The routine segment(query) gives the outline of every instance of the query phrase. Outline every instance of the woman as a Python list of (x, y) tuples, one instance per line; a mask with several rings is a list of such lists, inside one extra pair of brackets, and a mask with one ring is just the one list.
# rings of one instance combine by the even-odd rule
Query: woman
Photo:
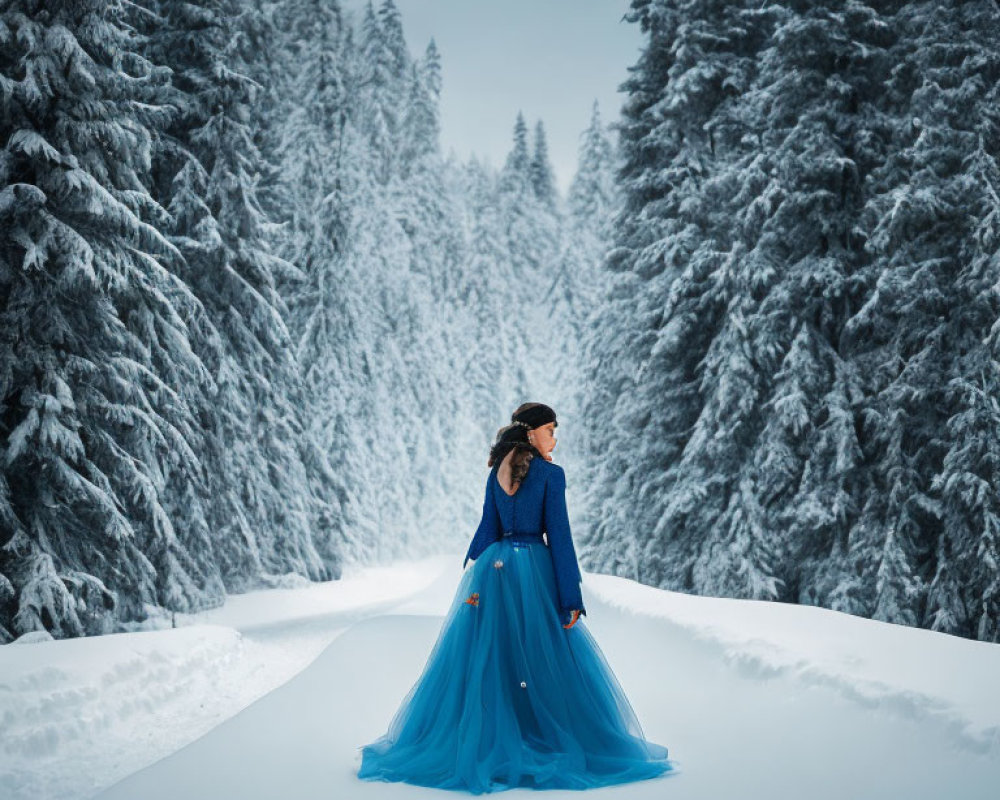
[(646, 741), (626, 696), (580, 616), (586, 614), (580, 590), (581, 577), (567, 518), (564, 469), (552, 462), (556, 417), (550, 406), (528, 402), (514, 412), (511, 425), (500, 430), (490, 453), (483, 514), (464, 561), (475, 561), (463, 576), (422, 675), (405, 697), (386, 734), (363, 748), (359, 777), (482, 793), (521, 787), (540, 789), (583, 789), (654, 777), (675, 769), (665, 747)]

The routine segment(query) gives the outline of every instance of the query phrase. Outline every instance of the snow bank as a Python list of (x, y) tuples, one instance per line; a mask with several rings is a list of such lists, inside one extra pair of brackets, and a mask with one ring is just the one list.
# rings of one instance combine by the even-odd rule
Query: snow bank
[[(0, 795), (6, 798), (32, 797), (87, 796), (87, 789), (70, 767), (87, 760), (96, 752), (105, 752), (113, 761), (113, 770), (126, 775), (179, 741), (189, 740), (206, 732), (225, 717), (234, 704), (244, 704), (257, 695), (259, 688), (238, 679), (250, 677), (238, 665), (248, 661), (242, 634), (230, 628), (205, 624), (168, 630), (11, 645), (0, 650), (2, 681), (0, 685)], [(88, 787), (94, 790), (107, 780), (104, 773)]]
[(444, 561), (436, 558), (381, 567), (347, 570), (341, 580), (288, 589), (274, 589), (229, 596), (224, 606), (194, 615), (176, 615), (177, 628), (170, 628), (170, 618), (150, 618), (149, 630), (65, 640), (30, 634), (0, 648), (0, 799), (87, 798), (113, 781), (136, 771), (197, 738), (304, 670), (332, 640), (360, 618), (393, 609), (439, 574)]
[(869, 706), (881, 706), (914, 718), (933, 718), (950, 728), (966, 745), (980, 752), (1000, 752), (1000, 646), (941, 633), (871, 620), (817, 607), (748, 600), (706, 597), (652, 588), (621, 577), (585, 573), (583, 588), (607, 604), (631, 613), (667, 619), (720, 646), (723, 656), (748, 676), (766, 678), (786, 673), (810, 684), (831, 686), (850, 698)]

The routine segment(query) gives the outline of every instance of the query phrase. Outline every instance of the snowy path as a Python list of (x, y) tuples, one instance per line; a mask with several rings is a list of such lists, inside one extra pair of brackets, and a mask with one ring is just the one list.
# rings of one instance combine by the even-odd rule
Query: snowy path
[(356, 570), (339, 581), (231, 595), (223, 607), (191, 615), (177, 614), (177, 629), (164, 619), (166, 628), (56, 641), (21, 642), (0, 647), (0, 800), (81, 800), (174, 752), (300, 673), (337, 637), (358, 620), (391, 609), (431, 581), (444, 562), (433, 559)]
[[(732, 798), (838, 800), (946, 798), (995, 800), (1000, 779), (995, 679), (970, 689), (982, 691), (984, 715), (972, 726), (955, 722), (953, 698), (935, 700), (917, 691), (886, 687), (885, 697), (872, 696), (870, 677), (853, 682), (829, 677), (832, 661), (824, 661), (821, 669), (782, 665), (780, 644), (770, 646), (774, 666), (749, 648), (735, 649), (722, 630), (623, 610), (621, 600), (631, 592), (658, 592), (614, 578), (587, 575), (589, 626), (630, 697), (649, 738), (668, 746), (683, 771), (657, 780), (592, 792), (617, 797), (725, 800)], [(451, 567), (401, 607), (359, 620), (331, 642), (304, 671), (186, 746), (96, 795), (102, 799), (237, 800), (441, 796), (441, 792), (402, 784), (367, 783), (355, 779), (359, 746), (378, 736), (426, 661), (459, 575)], [(1000, 648), (907, 629), (900, 636), (918, 643), (924, 672), (913, 676), (914, 683), (930, 685), (927, 659), (939, 656), (950, 671), (942, 683), (966, 684), (996, 673)], [(815, 609), (798, 608), (793, 612), (767, 604), (661, 594), (678, 604), (737, 609), (766, 621), (773, 613), (811, 621), (813, 629), (831, 628), (832, 634), (815, 638), (836, 641), (836, 628), (857, 629), (856, 652), (844, 652), (840, 660), (865, 672), (865, 649), (873, 646), (873, 623)], [(748, 644), (768, 650), (766, 640), (757, 637)], [(778, 643), (788, 630), (775, 630), (773, 640)]]

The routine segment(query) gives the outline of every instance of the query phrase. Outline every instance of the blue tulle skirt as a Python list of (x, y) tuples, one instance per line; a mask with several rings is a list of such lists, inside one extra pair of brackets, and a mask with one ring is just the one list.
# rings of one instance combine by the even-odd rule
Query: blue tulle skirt
[(555, 576), (550, 551), (541, 541), (521, 542), (505, 539), (492, 543), (464, 573), (424, 670), (402, 702), (385, 735), (363, 748), (359, 779), (401, 781), (423, 786), (483, 793), (519, 787), (539, 789), (585, 789), (651, 778), (675, 770), (666, 747), (646, 741), (627, 697), (582, 618), (571, 629), (564, 629), (558, 615)]

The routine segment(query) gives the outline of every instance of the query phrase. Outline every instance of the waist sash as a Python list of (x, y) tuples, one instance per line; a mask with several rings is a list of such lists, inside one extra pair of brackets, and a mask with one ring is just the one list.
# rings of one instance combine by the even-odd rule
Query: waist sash
[(502, 531), (502, 538), (507, 541), (525, 543), (544, 543), (543, 534), (540, 532), (524, 532)]

